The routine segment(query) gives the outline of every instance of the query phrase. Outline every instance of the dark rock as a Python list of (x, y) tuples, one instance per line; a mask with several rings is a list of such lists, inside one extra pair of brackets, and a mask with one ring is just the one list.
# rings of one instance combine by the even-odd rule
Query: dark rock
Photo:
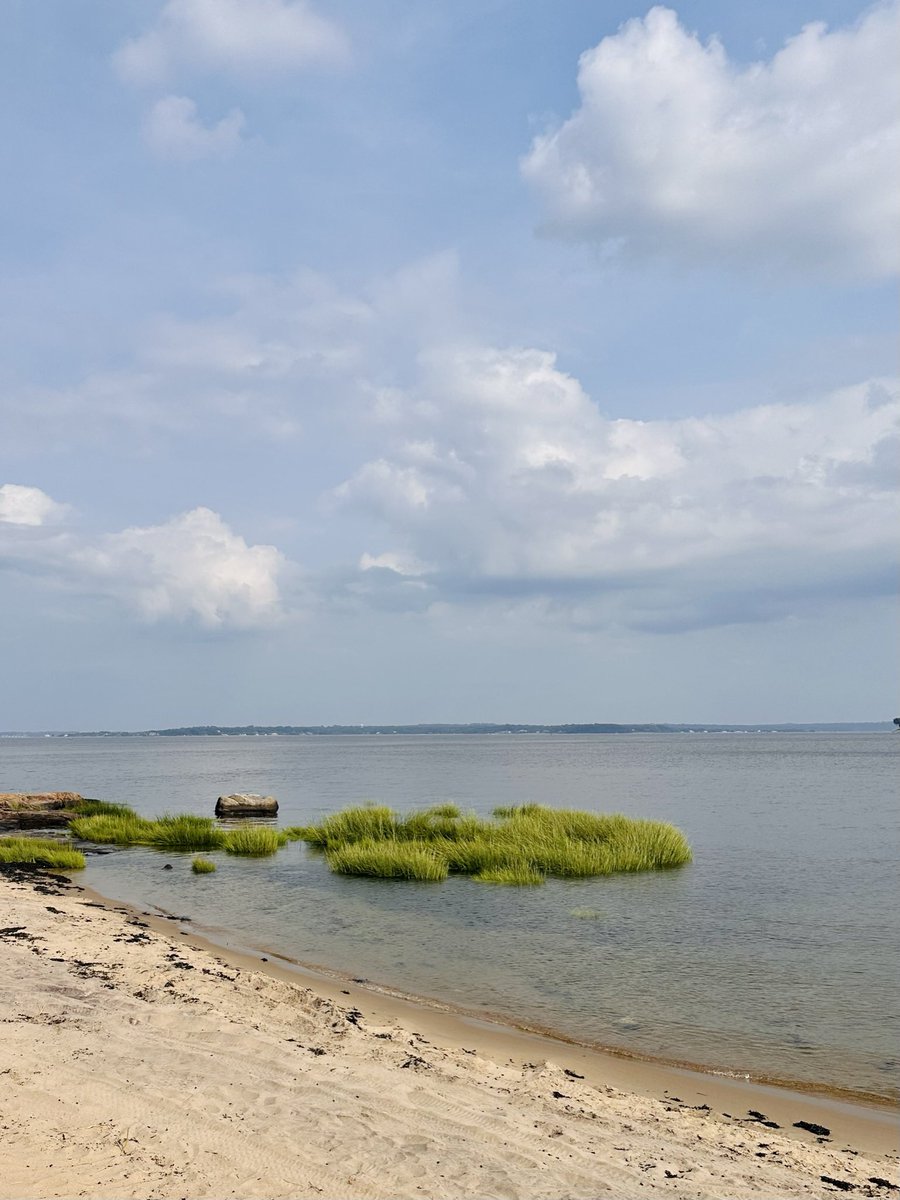
[(846, 1191), (855, 1190), (857, 1185), (851, 1182), (837, 1179), (825, 1175), (821, 1175), (820, 1180), (839, 1190)]

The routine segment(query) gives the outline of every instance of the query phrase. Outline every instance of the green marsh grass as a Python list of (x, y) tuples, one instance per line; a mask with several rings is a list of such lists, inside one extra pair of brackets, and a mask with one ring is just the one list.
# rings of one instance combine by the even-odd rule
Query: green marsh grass
[(192, 851), (219, 849), (227, 845), (227, 836), (224, 830), (216, 824), (212, 818), (184, 814), (180, 815), (165, 814), (157, 820), (148, 823), (151, 827), (148, 833), (150, 844), (162, 849)]
[(216, 863), (208, 859), (199, 856), (192, 859), (191, 869), (194, 874), (203, 874), (216, 872), (217, 868)]
[(263, 826), (247, 826), (229, 831), (224, 837), (224, 848), (229, 854), (253, 857), (264, 857), (275, 854), (289, 840), (283, 831)]
[(70, 822), (69, 829), (74, 836), (82, 840), (104, 844), (127, 845), (150, 844), (150, 836), (154, 823), (129, 812), (116, 815), (100, 814), (78, 817)]
[(49, 839), (22, 837), (0, 837), (0, 863), (38, 865), (61, 870), (76, 870), (85, 868), (85, 856), (69, 844)]
[[(495, 808), (493, 821), (461, 814), (454, 805), (441, 805), (402, 817), (388, 807), (351, 808), (327, 817), (319, 826), (291, 828), (290, 835), (324, 850), (332, 871), (392, 878), (413, 876), (404, 874), (404, 846), (408, 852), (405, 859), (418, 862), (424, 872), (432, 872), (434, 858), (449, 872), (469, 875), (483, 882), (532, 884), (546, 877), (577, 878), (677, 867), (691, 861), (691, 850), (683, 834), (668, 823), (566, 809), (556, 810), (533, 804)], [(420, 858), (426, 850), (429, 860)]]
[(90, 798), (85, 798), (71, 804), (70, 808), (78, 817), (102, 815), (117, 816), (127, 816), (134, 815), (134, 811), (129, 805), (109, 802)]
[(447, 877), (448, 869), (446, 861), (437, 854), (429, 843), (391, 839), (378, 840), (370, 839), (354, 842), (350, 842), (341, 847), (327, 850), (326, 856), (332, 870), (342, 874), (357, 875), (380, 878), (426, 881), (441, 881)]

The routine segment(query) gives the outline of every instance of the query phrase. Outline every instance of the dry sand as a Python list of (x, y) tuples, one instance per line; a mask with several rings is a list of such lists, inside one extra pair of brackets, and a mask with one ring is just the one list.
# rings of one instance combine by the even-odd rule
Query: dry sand
[[(706, 1197), (892, 1196), (899, 1178), (893, 1114), (681, 1072), (666, 1072), (396, 1002), (337, 980), (307, 986), (273, 964), (210, 949), (199, 939), (117, 907), (101, 907), (87, 892), (59, 881), (12, 870), (0, 879), (0, 1194), (11, 1200), (35, 1197), (288, 1197), (469, 1197), (473, 1198)], [(829, 1125), (830, 1141), (790, 1127), (792, 1117)], [(748, 1115), (763, 1104), (775, 1130)], [(693, 1108), (703, 1096), (711, 1110)]]

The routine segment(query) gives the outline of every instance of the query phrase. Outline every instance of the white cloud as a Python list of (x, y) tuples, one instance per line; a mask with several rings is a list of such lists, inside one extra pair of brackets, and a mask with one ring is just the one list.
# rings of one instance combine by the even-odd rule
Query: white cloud
[(197, 508), (156, 526), (131, 528), (106, 536), (73, 556), (91, 578), (105, 585), (148, 620), (195, 618), (208, 627), (249, 627), (269, 624), (281, 615), (278, 577), (286, 562), (275, 546), (250, 546), (227, 526), (218, 514), (206, 508)]
[(363, 558), (367, 567), (420, 560), (433, 564), (419, 573), (450, 600), (464, 595), (542, 597), (571, 611), (584, 602), (595, 615), (597, 598), (622, 597), (625, 621), (663, 620), (666, 611), (703, 621), (726, 609), (736, 619), (755, 619), (780, 609), (793, 594), (880, 588), (897, 510), (897, 487), (883, 469), (900, 417), (900, 391), (881, 384), (855, 386), (808, 403), (760, 406), (731, 414), (669, 421), (607, 420), (574, 380), (557, 369), (553, 355), (533, 350), (466, 350), (434, 356), (399, 417), (397, 398), (384, 434), (389, 446), (334, 492), (339, 504), (382, 518), (391, 545), (379, 555)]
[(334, 23), (318, 15), (305, 0), (166, 0), (155, 25), (144, 33), (122, 45), (114, 56), (114, 65), (122, 78), (138, 85), (162, 85), (183, 68), (217, 72), (241, 76), (260, 76), (299, 68), (318, 62), (338, 62), (346, 58), (347, 48), (343, 34)]
[[(119, 532), (89, 536), (69, 531), (22, 530), (0, 541), (0, 565), (39, 576), (45, 585), (113, 600), (148, 621), (194, 621), (210, 629), (268, 627), (285, 616), (279, 583), (289, 564), (275, 546), (249, 545), (212, 510), (200, 507), (154, 526), (128, 528)], [(50, 500), (36, 488), (19, 488), (17, 492), (34, 493), (45, 502), (43, 506), (32, 498), (24, 508), (14, 497), (12, 516), (1, 517), (20, 525), (38, 526)], [(0, 503), (4, 503), (9, 492), (0, 488)]]
[(522, 165), (524, 175), (544, 198), (550, 231), (568, 238), (591, 240), (634, 255), (657, 255), (693, 262), (730, 260), (871, 278), (897, 272), (900, 253), (895, 224), (900, 186), (900, 80), (896, 68), (900, 4), (892, 0), (873, 9), (853, 28), (829, 32), (821, 22), (808, 25), (768, 62), (737, 66), (715, 38), (705, 45), (680, 25), (674, 11), (658, 6), (581, 56), (578, 77), (581, 105), (560, 127), (536, 139)]
[(213, 126), (205, 126), (198, 117), (196, 103), (188, 97), (169, 95), (156, 102), (145, 119), (143, 132), (146, 143), (155, 154), (164, 159), (187, 161), (213, 157), (225, 158), (231, 155), (241, 143), (241, 135), (245, 122), (243, 114), (235, 109)]
[(66, 506), (58, 503), (40, 489), (35, 487), (7, 483), (0, 487), (0, 522), (16, 525), (37, 527), (53, 521), (62, 516), (66, 510)]

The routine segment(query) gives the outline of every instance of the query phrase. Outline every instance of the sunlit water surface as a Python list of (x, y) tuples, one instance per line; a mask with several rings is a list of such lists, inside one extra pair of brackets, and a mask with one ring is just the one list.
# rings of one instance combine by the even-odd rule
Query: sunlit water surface
[(82, 881), (109, 896), (184, 915), (239, 942), (391, 985), (400, 990), (546, 1027), (576, 1039), (726, 1069), (895, 1096), (900, 1082), (896, 969), (900, 927), (894, 872), (897, 846), (895, 795), (900, 735), (877, 734), (300, 737), (0, 740), (0, 790), (74, 789), (85, 795), (131, 803), (145, 816), (169, 810), (211, 814), (218, 793), (249, 790), (277, 796), (282, 824), (309, 823), (346, 805), (377, 799), (402, 809), (449, 800), (485, 815), (496, 805), (529, 801), (670, 820), (685, 831), (694, 849), (695, 863), (677, 871), (579, 881), (551, 880), (542, 888), (492, 888), (458, 877), (434, 886), (333, 876), (320, 856), (295, 843), (270, 860), (219, 859), (216, 875), (193, 876), (189, 856), (135, 849), (91, 857)]

